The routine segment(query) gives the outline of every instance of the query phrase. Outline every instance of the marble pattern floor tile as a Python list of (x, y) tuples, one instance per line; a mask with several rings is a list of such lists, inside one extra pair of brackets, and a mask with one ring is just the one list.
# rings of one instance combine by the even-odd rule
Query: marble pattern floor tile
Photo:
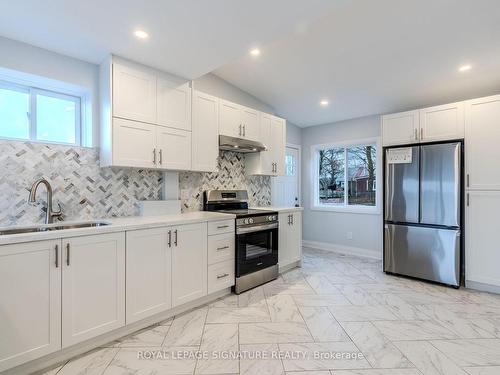
[(310, 333), (313, 337), (315, 342), (351, 341), (349, 337), (341, 326), (330, 312), (327, 307), (300, 307), (300, 312), (305, 321)]
[(171, 326), (161, 326), (159, 325), (146, 328), (130, 335), (115, 341), (114, 347), (158, 347), (162, 345), (169, 330)]
[(177, 316), (173, 320), (163, 343), (164, 346), (171, 347), (191, 346), (200, 345), (207, 314), (207, 307), (202, 307)]
[(364, 306), (361, 308), (358, 306), (330, 306), (329, 310), (339, 322), (371, 321), (382, 320), (386, 321), (395, 320), (399, 319), (385, 306)]
[(282, 375), (285, 373), (281, 359), (275, 354), (279, 352), (279, 348), (277, 344), (251, 344), (247, 345), (240, 345), (240, 353), (249, 353), (240, 359), (240, 375)]
[(342, 306), (350, 306), (351, 304), (347, 298), (343, 294), (337, 293), (339, 294), (323, 295), (294, 295), (292, 296), (298, 306), (313, 307), (319, 307)]
[(500, 366), (482, 366), (480, 367), (465, 367), (464, 370), (470, 375), (496, 375), (500, 374)]
[(239, 336), (241, 344), (276, 343), (314, 342), (314, 341), (305, 323), (285, 322), (275, 322), (271, 323), (239, 323)]
[(267, 298), (267, 305), (269, 310), (270, 316), (272, 322), (304, 322), (304, 321), (294, 300), (291, 295), (282, 295), (278, 294)]
[(423, 375), (418, 369), (410, 368), (406, 368), (404, 369), (372, 369), (350, 370), (337, 370), (331, 371), (331, 375)]
[(422, 320), (420, 321), (416, 320), (414, 321), (374, 321), (373, 323), (390, 341), (415, 340), (449, 339), (459, 338), (458, 336), (435, 321), (427, 320)]
[(239, 363), (238, 359), (231, 359), (221, 358), (221, 353), (228, 352), (236, 353), (238, 350), (238, 324), (206, 324), (204, 330), (200, 350), (208, 353), (208, 357), (198, 359), (195, 372), (197, 374), (210, 374), (239, 373)]
[(485, 366), (500, 366), (500, 339), (460, 339), (458, 340), (439, 340), (431, 341), (431, 344), (460, 366), (462, 367)]
[(265, 306), (259, 306), (255, 307), (251, 306), (247, 307), (219, 308), (211, 308), (208, 310), (207, 321), (206, 319), (207, 324), (220, 323), (240, 323), (263, 322), (268, 322), (272, 320), (267, 305)]
[(67, 362), (57, 373), (59, 375), (101, 375), (114, 358), (120, 349), (118, 348), (105, 348), (103, 349), (95, 350)]

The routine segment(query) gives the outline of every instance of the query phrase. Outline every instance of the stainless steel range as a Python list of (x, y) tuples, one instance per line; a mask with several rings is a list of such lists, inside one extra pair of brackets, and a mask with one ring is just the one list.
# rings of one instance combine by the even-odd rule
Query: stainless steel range
[(235, 253), (236, 251), (235, 270), (236, 278), (234, 292), (238, 294), (274, 279), (278, 278), (278, 213), (274, 211), (260, 210), (253, 210), (248, 208), (248, 194), (246, 190), (210, 190), (203, 193), (203, 206), (205, 211), (213, 211), (236, 214)]

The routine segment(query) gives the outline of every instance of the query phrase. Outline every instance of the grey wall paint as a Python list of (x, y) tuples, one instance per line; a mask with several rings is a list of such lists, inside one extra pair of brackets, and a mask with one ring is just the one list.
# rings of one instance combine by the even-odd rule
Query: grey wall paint
[(302, 129), (296, 125), (288, 121), (287, 120), (286, 133), (286, 142), (289, 143), (297, 145), (301, 145), (302, 143)]
[[(319, 144), (339, 142), (367, 138), (380, 137), (380, 116), (371, 116), (362, 118), (306, 128), (302, 129), (302, 195), (304, 205), (303, 236), (304, 240), (313, 241), (378, 251), (382, 251), (382, 214), (366, 214), (320, 211), (311, 211), (312, 193), (312, 186), (311, 182), (312, 170), (311, 146)], [(346, 235), (348, 231), (353, 233), (353, 237), (350, 241)]]

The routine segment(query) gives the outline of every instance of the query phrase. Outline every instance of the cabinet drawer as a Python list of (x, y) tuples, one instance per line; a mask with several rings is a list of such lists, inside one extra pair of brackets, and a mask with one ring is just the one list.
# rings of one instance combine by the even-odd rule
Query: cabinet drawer
[(224, 262), (219, 263), (208, 266), (208, 294), (233, 286), (235, 283), (235, 265), (234, 260), (229, 260)]
[(232, 218), (231, 220), (226, 220), (213, 222), (209, 222), (208, 225), (208, 235), (213, 235), (225, 233), (234, 233), (235, 229), (235, 222)]
[(208, 241), (208, 265), (224, 261), (233, 260), (235, 256), (235, 237), (233, 233), (226, 233), (217, 235), (209, 236)]

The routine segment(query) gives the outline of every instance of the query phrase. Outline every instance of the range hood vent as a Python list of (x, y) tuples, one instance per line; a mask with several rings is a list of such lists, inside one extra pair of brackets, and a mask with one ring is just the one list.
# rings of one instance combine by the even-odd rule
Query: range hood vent
[(244, 153), (251, 153), (255, 152), (266, 151), (267, 147), (263, 143), (230, 136), (220, 135), (219, 138), (219, 149), (227, 151), (239, 152)]

